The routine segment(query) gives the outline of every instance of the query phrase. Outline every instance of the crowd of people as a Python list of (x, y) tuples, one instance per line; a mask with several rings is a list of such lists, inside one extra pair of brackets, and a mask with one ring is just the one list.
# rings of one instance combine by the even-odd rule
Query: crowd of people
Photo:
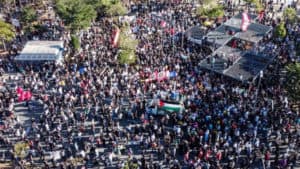
[[(192, 14), (194, 3), (173, 3), (161, 4), (157, 3), (143, 8), (135, 3), (131, 8), (138, 11), (132, 19), (121, 18), (117, 20), (102, 18), (92, 24), (89, 30), (81, 33), (81, 51), (73, 56), (69, 55), (61, 66), (50, 62), (40, 65), (25, 65), (24, 70), (11, 85), (12, 78), (1, 83), (6, 90), (0, 91), (0, 104), (3, 126), (0, 130), (0, 148), (5, 150), (0, 153), (0, 160), (13, 161), (14, 165), (22, 168), (28, 164), (35, 168), (59, 168), (63, 169), (80, 167), (87, 168), (132, 168), (139, 167), (144, 169), (159, 168), (195, 168), (214, 169), (229, 168), (295, 168), (299, 159), (300, 135), (300, 118), (299, 109), (295, 109), (287, 97), (274, 69), (278, 70), (287, 63), (299, 61), (299, 56), (294, 55), (288, 47), (291, 42), (295, 45), (299, 42), (300, 29), (298, 25), (289, 25), (288, 36), (278, 44), (274, 39), (273, 45), (280, 49), (277, 67), (271, 66), (267, 71), (275, 73), (264, 78), (260, 85), (244, 83), (200, 69), (197, 62), (207, 57), (200, 47), (186, 40), (174, 40), (174, 34), (200, 24), (201, 20)], [(118, 63), (118, 48), (111, 46), (111, 34), (115, 26), (122, 27), (126, 21), (131, 27), (130, 33), (140, 40), (136, 50), (137, 59), (135, 65), (122, 65)], [(150, 101), (156, 99), (174, 100), (173, 93), (177, 93), (185, 109), (178, 112), (166, 112), (162, 115), (154, 115), (147, 111)], [(32, 100), (21, 104), (28, 109), (28, 114), (37, 115), (24, 124), (20, 121), (16, 112), (19, 105), (14, 87), (20, 87), (33, 93)], [(166, 70), (176, 72), (176, 77), (162, 81), (152, 82), (144, 81), (153, 72)], [(19, 71), (20, 65), (14, 63), (12, 56), (0, 61), (1, 76), (7, 72)], [(14, 145), (20, 142), (28, 143), (25, 157), (18, 157)], [(279, 21), (267, 15), (262, 22), (275, 26)], [(232, 4), (228, 3), (224, 7), (230, 11), (226, 13), (225, 20), (234, 14)], [(60, 38), (65, 41), (67, 54), (71, 50), (68, 46), (70, 37), (67, 33)], [(161, 21), (165, 21), (167, 26), (162, 27)]]

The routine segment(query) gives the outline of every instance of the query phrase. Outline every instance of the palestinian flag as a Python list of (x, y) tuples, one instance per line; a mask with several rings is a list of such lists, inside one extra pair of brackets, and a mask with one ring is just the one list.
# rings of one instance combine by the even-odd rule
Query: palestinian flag
[(158, 108), (162, 109), (163, 110), (173, 112), (178, 112), (184, 108), (184, 107), (177, 102), (173, 102), (160, 100), (158, 104)]

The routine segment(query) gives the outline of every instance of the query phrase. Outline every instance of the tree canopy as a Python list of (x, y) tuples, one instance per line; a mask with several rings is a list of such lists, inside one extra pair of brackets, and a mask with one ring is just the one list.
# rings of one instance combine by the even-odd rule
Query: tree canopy
[(15, 31), (13, 26), (12, 25), (1, 20), (0, 21), (0, 39), (4, 40), (5, 41), (9, 41), (13, 40), (13, 39), (15, 36)]
[(298, 102), (300, 101), (300, 63), (296, 62), (298, 63), (293, 63), (289, 65), (286, 67), (287, 71), (287, 76), (286, 80), (287, 80), (285, 87), (286, 87), (286, 90), (293, 101)]
[(287, 32), (285, 26), (285, 25), (283, 22), (281, 23), (280, 24), (276, 26), (275, 31), (275, 36), (279, 38), (284, 38), (286, 36)]
[(56, 0), (56, 9), (57, 13), (62, 19), (67, 27), (73, 31), (77, 31), (81, 29), (86, 28), (90, 26), (92, 20), (96, 18), (96, 12), (93, 6), (87, 3), (83, 0)]
[(20, 20), (22, 24), (26, 26), (29, 25), (34, 22), (37, 21), (37, 14), (33, 7), (29, 6), (25, 7), (24, 7), (21, 12), (21, 18)]
[(79, 38), (75, 35), (71, 35), (71, 43), (70, 41), (72, 48), (76, 51), (78, 51), (80, 48), (80, 43)]
[(117, 0), (87, 0), (88, 4), (89, 4), (93, 5), (96, 10), (101, 14), (107, 15), (108, 16), (112, 16), (125, 15), (127, 13), (127, 9), (126, 8), (122, 2), (123, 1)]
[(135, 52), (134, 50), (125, 49), (121, 49), (119, 54), (118, 59), (120, 64), (131, 64), (135, 63), (136, 59)]
[(118, 59), (120, 64), (131, 64), (135, 63), (136, 59), (135, 51), (136, 47), (138, 44), (138, 40), (136, 39), (131, 35), (130, 28), (128, 25), (124, 25), (121, 29), (120, 37), (119, 41), (119, 45), (120, 51)]
[(122, 3), (123, 2), (118, 2), (114, 4), (111, 4), (108, 8), (107, 6), (106, 11), (105, 13), (110, 16), (114, 16), (125, 15), (127, 13), (127, 9), (125, 7)]
[(283, 12), (283, 16), (285, 20), (286, 18), (286, 20), (291, 22), (295, 22), (297, 18), (297, 13), (295, 9), (290, 7), (286, 8)]
[(120, 34), (120, 38), (119, 45), (121, 49), (135, 50), (137, 45), (138, 45), (138, 41), (139, 40), (135, 39), (129, 35), (125, 35), (127, 34), (123, 32)]
[(202, 17), (206, 17), (210, 19), (218, 18), (219, 17), (223, 17), (224, 15), (224, 11), (223, 6), (219, 5), (218, 5), (216, 1), (212, 1), (206, 0), (204, 1), (203, 1), (201, 6), (198, 7), (196, 12), (198, 16)]
[(243, 0), (250, 5), (254, 5), (257, 11), (262, 11), (263, 10), (263, 6), (260, 0)]

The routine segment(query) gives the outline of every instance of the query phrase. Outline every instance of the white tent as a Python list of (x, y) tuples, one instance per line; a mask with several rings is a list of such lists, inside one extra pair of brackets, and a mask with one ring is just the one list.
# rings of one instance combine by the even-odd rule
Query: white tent
[(15, 58), (16, 61), (52, 61), (61, 62), (63, 59), (63, 55), (62, 55), (64, 47), (63, 45), (63, 41), (28, 41), (20, 54), (17, 56)]

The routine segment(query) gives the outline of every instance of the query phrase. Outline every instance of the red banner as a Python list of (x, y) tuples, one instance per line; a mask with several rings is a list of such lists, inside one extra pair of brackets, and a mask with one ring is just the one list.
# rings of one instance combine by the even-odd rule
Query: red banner
[(115, 28), (117, 29), (114, 29), (112, 34), (113, 36), (112, 46), (115, 47), (117, 46), (119, 38), (120, 33), (120, 29), (119, 28)]

